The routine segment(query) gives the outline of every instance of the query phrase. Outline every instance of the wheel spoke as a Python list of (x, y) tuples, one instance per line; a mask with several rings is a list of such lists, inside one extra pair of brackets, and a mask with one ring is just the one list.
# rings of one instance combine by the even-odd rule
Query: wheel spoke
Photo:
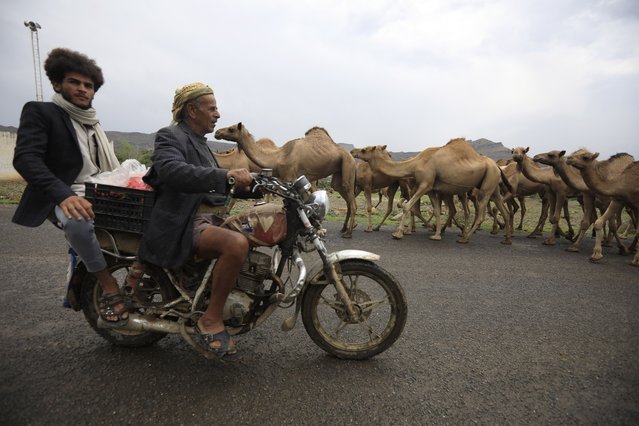
[(378, 300), (372, 300), (367, 302), (359, 303), (358, 305), (361, 309), (362, 313), (370, 313), (376, 307), (383, 304), (387, 304), (390, 305), (388, 295), (382, 299)]
[(328, 306), (336, 311), (342, 312), (344, 311), (342, 302), (338, 300), (331, 300), (327, 299), (324, 295), (322, 295), (319, 302), (321, 304), (327, 305)]
[(369, 337), (369, 341), (372, 342), (375, 340), (379, 340), (381, 337), (379, 334), (375, 333), (367, 318), (363, 321), (358, 322), (367, 333), (368, 333)]
[(339, 338), (339, 335), (342, 330), (348, 325), (348, 323), (344, 321), (340, 321), (340, 322), (335, 329), (333, 333), (336, 338)]

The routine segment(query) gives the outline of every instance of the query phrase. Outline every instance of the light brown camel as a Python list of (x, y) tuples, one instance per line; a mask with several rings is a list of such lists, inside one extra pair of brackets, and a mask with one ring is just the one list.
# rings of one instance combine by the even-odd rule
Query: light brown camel
[[(403, 237), (403, 223), (414, 204), (423, 195), (433, 191), (438, 193), (451, 195), (464, 193), (477, 188), (478, 207), (471, 229), (466, 228), (458, 242), (467, 244), (472, 235), (484, 219), (488, 200), (493, 199), (507, 224), (503, 244), (511, 244), (511, 228), (508, 215), (499, 190), (499, 180), (507, 181), (495, 161), (477, 153), (464, 138), (450, 140), (444, 147), (426, 149), (411, 159), (400, 161), (393, 161), (380, 154), (381, 150), (374, 147), (367, 147), (353, 152), (356, 157), (369, 162), (373, 169), (379, 169), (381, 173), (398, 178), (411, 177), (415, 180), (416, 189), (410, 200), (403, 204), (403, 215), (399, 225), (392, 235), (398, 239)], [(433, 206), (437, 229), (441, 229), (440, 206), (436, 201)]]
[[(394, 198), (399, 188), (404, 196), (410, 197), (410, 179), (397, 179), (374, 171), (366, 161), (361, 161), (357, 163), (355, 189), (355, 198), (363, 191), (365, 196), (366, 208), (368, 223), (366, 232), (378, 231), (392, 211)], [(373, 228), (372, 223), (372, 193), (381, 189), (385, 188), (386, 195), (388, 200), (386, 212), (379, 224)], [(422, 217), (418, 204), (411, 214), (418, 216), (423, 223), (427, 225), (427, 220)], [(389, 158), (392, 158), (390, 153), (384, 149), (384, 152)], [(414, 218), (412, 218), (412, 228), (414, 231)], [(380, 203), (381, 201), (381, 192), (380, 194)]]
[[(522, 172), (522, 165), (511, 159), (511, 162), (501, 167), (512, 187), (513, 198), (508, 201), (514, 201), (514, 197), (518, 199), (521, 209), (521, 215), (519, 224), (517, 229), (521, 230), (523, 227), (523, 221), (526, 210), (525, 198), (534, 195), (539, 195), (542, 204), (540, 214), (537, 225), (529, 234), (526, 238), (534, 238), (542, 233), (544, 224), (548, 217), (549, 203), (547, 194), (548, 190), (547, 185), (528, 179)], [(514, 227), (514, 215), (517, 209), (511, 203), (511, 223)]]
[(251, 134), (242, 123), (217, 130), (215, 134), (215, 139), (222, 139), (236, 142), (249, 158), (262, 168), (271, 168), (274, 175), (285, 181), (291, 182), (303, 174), (310, 181), (315, 181), (332, 175), (331, 186), (345, 199), (347, 206), (347, 214), (342, 230), (342, 237), (351, 238), (355, 220), (356, 206), (354, 194), (356, 165), (353, 157), (343, 148), (336, 144), (325, 130), (318, 127), (314, 127), (307, 131), (304, 137), (289, 141), (280, 148), (270, 150), (266, 150), (257, 145)]
[[(252, 172), (259, 173), (262, 168), (248, 158), (244, 151), (236, 147), (229, 150), (218, 152), (212, 152), (219, 166), (226, 169), (244, 168)], [(278, 148), (276, 144), (269, 138), (260, 138), (255, 143), (265, 150), (274, 149)]]
[[(371, 167), (368, 161), (361, 161), (360, 164), (366, 164), (368, 169), (363, 170), (370, 170), (371, 176), (375, 176), (380, 180), (386, 182), (394, 182), (399, 185), (402, 194), (402, 198), (405, 202), (410, 200), (412, 194), (416, 188), (414, 179), (409, 177), (399, 178), (387, 175), (378, 169)], [(453, 221), (456, 210), (453, 201), (452, 196), (445, 196), (444, 201), (448, 209), (448, 219), (446, 223), (443, 227), (435, 227), (435, 235), (429, 237), (434, 240), (441, 240), (441, 234), (446, 227)], [(403, 235), (411, 235), (415, 230), (415, 223), (414, 216), (417, 215), (424, 224), (424, 226), (428, 226), (429, 219), (427, 220), (422, 217), (420, 210), (420, 200), (417, 200), (411, 210), (409, 223), (403, 229)], [(386, 149), (386, 145), (351, 150), (351, 155), (357, 158), (367, 149), (371, 149), (375, 151), (375, 155), (384, 156), (389, 159), (392, 158)], [(441, 210), (441, 195), (431, 191), (427, 194), (430, 199), (433, 206), (439, 205)], [(389, 203), (386, 213), (379, 225), (373, 229), (378, 231), (392, 210), (392, 205)], [(440, 148), (429, 148), (425, 151), (429, 153)], [(403, 217), (404, 213), (402, 212), (394, 219), (399, 220)], [(431, 218), (434, 216), (435, 206)], [(397, 205), (401, 208), (401, 204)]]
[(533, 181), (547, 185), (550, 207), (550, 221), (552, 225), (550, 234), (543, 242), (544, 245), (556, 245), (556, 235), (562, 232), (569, 240), (574, 234), (571, 224), (569, 220), (569, 214), (565, 214), (569, 229), (568, 234), (564, 234), (559, 225), (560, 216), (562, 208), (567, 212), (565, 205), (568, 198), (577, 196), (578, 192), (568, 187), (564, 181), (558, 176), (554, 172), (552, 168), (542, 168), (532, 161), (527, 155), (529, 148), (517, 147), (512, 150), (513, 158), (517, 163), (521, 165), (521, 169), (524, 176)]
[[(597, 219), (597, 208), (603, 214), (611, 202), (611, 197), (596, 193), (585, 183), (579, 169), (567, 164), (566, 160), (565, 151), (554, 150), (534, 155), (533, 161), (551, 166), (569, 187), (581, 192), (583, 205), (583, 215), (580, 225), (579, 233), (574, 243), (565, 250), (578, 253), (583, 237), (588, 229)], [(630, 164), (634, 161), (633, 157), (627, 154), (618, 154), (607, 160), (599, 162), (599, 166), (602, 173), (610, 177), (617, 175)], [(619, 214), (608, 221), (608, 227), (610, 232), (616, 239), (621, 252), (628, 252), (617, 233), (617, 228), (621, 218), (621, 210)], [(576, 155), (579, 150), (572, 154)], [(609, 240), (608, 242), (603, 245), (609, 245)]]
[[(583, 180), (594, 192), (612, 197), (611, 203), (602, 216), (595, 221), (596, 242), (590, 259), (594, 262), (603, 258), (601, 247), (603, 235), (602, 229), (605, 222), (616, 215), (618, 210), (622, 209), (624, 205), (628, 205), (633, 211), (636, 218), (639, 211), (639, 162), (630, 163), (623, 171), (615, 176), (606, 176), (597, 158), (600, 153), (592, 153), (586, 150), (581, 150), (576, 153), (567, 157), (566, 162), (580, 170)], [(633, 266), (639, 266), (639, 251), (637, 251), (632, 262)], [(637, 231), (631, 247), (636, 249), (639, 231)], [(636, 230), (638, 224), (634, 223)]]
[[(244, 151), (236, 147), (229, 150), (218, 152), (212, 152), (213, 155), (219, 167), (227, 169), (245, 168), (251, 172), (260, 173), (262, 168), (248, 158), (244, 152)], [(255, 143), (266, 150), (273, 149), (277, 149), (277, 145), (269, 138), (260, 138)], [(228, 211), (231, 211), (235, 204), (236, 199), (232, 198), (229, 203), (228, 207)], [(265, 202), (270, 202), (271, 195), (266, 193), (265, 198)]]

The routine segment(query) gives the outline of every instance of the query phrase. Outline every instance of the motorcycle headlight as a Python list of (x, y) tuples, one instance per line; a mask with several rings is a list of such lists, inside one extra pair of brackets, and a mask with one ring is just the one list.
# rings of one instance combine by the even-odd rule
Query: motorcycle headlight
[(315, 216), (319, 221), (323, 220), (330, 207), (329, 197), (327, 191), (323, 190), (319, 190), (312, 193), (307, 206), (311, 208)]

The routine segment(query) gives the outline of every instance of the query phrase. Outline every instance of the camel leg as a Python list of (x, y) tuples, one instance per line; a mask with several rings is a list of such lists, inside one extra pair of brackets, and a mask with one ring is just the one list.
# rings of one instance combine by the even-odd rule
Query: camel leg
[(347, 213), (341, 232), (343, 238), (352, 238), (352, 231), (355, 226), (355, 218), (357, 207), (354, 195), (355, 187), (355, 168), (343, 166), (341, 173), (334, 173), (331, 181), (331, 185), (342, 197), (346, 201), (347, 209)]
[(462, 236), (469, 222), (470, 212), (467, 193), (457, 194), (459, 200), (462, 207), (464, 218), (464, 224), (462, 227), (456, 220), (456, 224), (462, 233)]
[(616, 215), (610, 218), (608, 222), (609, 226), (609, 233), (616, 239), (618, 248), (621, 255), (626, 255), (630, 252), (629, 249), (618, 235), (618, 226), (621, 220), (620, 212), (621, 213), (623, 208), (619, 208)]
[(496, 235), (499, 231), (500, 227), (504, 225), (498, 221), (497, 209), (496, 207), (491, 209), (490, 204), (490, 199), (489, 202), (487, 206), (487, 210), (490, 215), (491, 215), (493, 219), (493, 223), (492, 228), (490, 232), (492, 235)]
[(555, 194), (555, 201), (554, 206), (551, 205), (550, 219), (550, 223), (552, 224), (550, 235), (544, 240), (543, 244), (552, 246), (556, 244), (556, 236), (557, 230), (559, 226), (559, 218), (564, 204), (565, 198), (563, 195)]
[(364, 231), (367, 232), (372, 232), (372, 198), (371, 189), (367, 187), (364, 191), (365, 197), (366, 209), (368, 221), (368, 225), (366, 230)]
[(398, 188), (398, 186), (394, 185), (393, 186), (389, 186), (387, 192), (388, 203), (387, 204), (387, 208), (386, 212), (381, 221), (377, 226), (372, 229), (375, 231), (379, 231), (381, 227), (385, 221), (392, 211), (393, 206), (392, 206), (394, 199), (394, 197)]
[(514, 209), (513, 214), (513, 220), (514, 218), (514, 214), (518, 211), (516, 210), (520, 209), (520, 221), (517, 227), (517, 230), (522, 230), (523, 228), (523, 223), (526, 212), (525, 197), (523, 196), (519, 196), (521, 197), (517, 197), (519, 202), (519, 206), (520, 208), (517, 207), (517, 203), (514, 202), (513, 205)]
[(380, 204), (381, 204), (383, 196), (383, 191), (380, 189), (378, 192), (378, 196), (379, 196), (377, 204), (372, 208), (377, 209)]
[(541, 199), (542, 204), (540, 212), (540, 216), (537, 224), (535, 229), (526, 237), (529, 238), (536, 238), (537, 235), (543, 235), (543, 228), (547, 219), (549, 214), (550, 202), (548, 197), (544, 195)]
[(432, 189), (432, 183), (425, 182), (416, 189), (415, 193), (408, 202), (405, 202), (402, 206), (402, 216), (399, 224), (395, 232), (392, 233), (392, 237), (396, 239), (400, 239), (403, 237), (404, 223), (410, 213), (411, 209), (420, 198), (424, 194), (428, 192)]
[[(567, 223), (568, 229), (567, 233), (563, 235), (565, 238), (572, 241), (575, 234), (574, 230), (572, 226), (570, 218), (570, 214), (568, 202), (568, 199), (565, 199), (563, 209), (564, 213), (564, 217)], [(562, 232), (560, 228), (558, 232)]]
[(579, 252), (581, 242), (586, 232), (594, 220), (593, 220), (596, 215), (594, 204), (594, 197), (588, 194), (583, 194), (583, 215), (582, 219), (580, 223), (580, 230), (578, 235), (574, 243), (567, 248), (566, 247), (566, 251), (573, 252)]
[(441, 199), (439, 193), (431, 193), (430, 197), (433, 208), (433, 215), (435, 218), (435, 234), (429, 237), (429, 239), (437, 241), (441, 240), (442, 227), (441, 218)]
[(413, 214), (422, 221), (424, 227), (427, 227), (430, 219), (428, 220), (424, 218), (421, 212), (421, 200), (420, 198), (420, 202), (416, 204), (416, 205), (413, 209)]
[(507, 245), (512, 244), (512, 222), (510, 222), (510, 216), (505, 205), (498, 188), (493, 194), (491, 198), (495, 204), (497, 209), (504, 218), (504, 229), (505, 233), (504, 235), (504, 239), (501, 243)]
[(465, 244), (469, 242), (470, 238), (485, 218), (486, 209), (488, 204), (489, 198), (482, 189), (478, 189), (476, 197), (476, 206), (475, 217), (471, 228), (461, 237), (456, 242)]
[(420, 211), (421, 207), (421, 196), (416, 202), (412, 208), (410, 212), (410, 218), (409, 223), (407, 227), (404, 232), (405, 235), (410, 235), (414, 233), (415, 231), (415, 219), (416, 215), (421, 215)]
[(593, 248), (593, 252), (590, 258), (590, 260), (594, 262), (599, 260), (603, 258), (602, 248), (603, 232), (603, 225), (610, 217), (614, 217), (618, 209), (620, 209), (624, 206), (618, 201), (613, 199), (604, 213), (595, 221), (594, 228), (596, 235), (595, 247)]
[(440, 205), (442, 197), (444, 202), (447, 208), (447, 219), (445, 223), (442, 228), (441, 232), (445, 232), (445, 228), (452, 227), (453, 223), (459, 228), (462, 235), (464, 231), (465, 227), (460, 225), (456, 218), (457, 213), (457, 209), (455, 205), (453, 195), (447, 195), (441, 194), (440, 199)]

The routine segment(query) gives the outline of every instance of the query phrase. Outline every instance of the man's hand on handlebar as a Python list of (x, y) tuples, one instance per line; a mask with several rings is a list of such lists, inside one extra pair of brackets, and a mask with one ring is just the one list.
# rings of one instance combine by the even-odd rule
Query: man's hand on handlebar
[(244, 192), (250, 192), (253, 181), (253, 177), (247, 169), (241, 168), (239, 169), (232, 169), (227, 172), (227, 180), (231, 186), (232, 185), (234, 189)]

